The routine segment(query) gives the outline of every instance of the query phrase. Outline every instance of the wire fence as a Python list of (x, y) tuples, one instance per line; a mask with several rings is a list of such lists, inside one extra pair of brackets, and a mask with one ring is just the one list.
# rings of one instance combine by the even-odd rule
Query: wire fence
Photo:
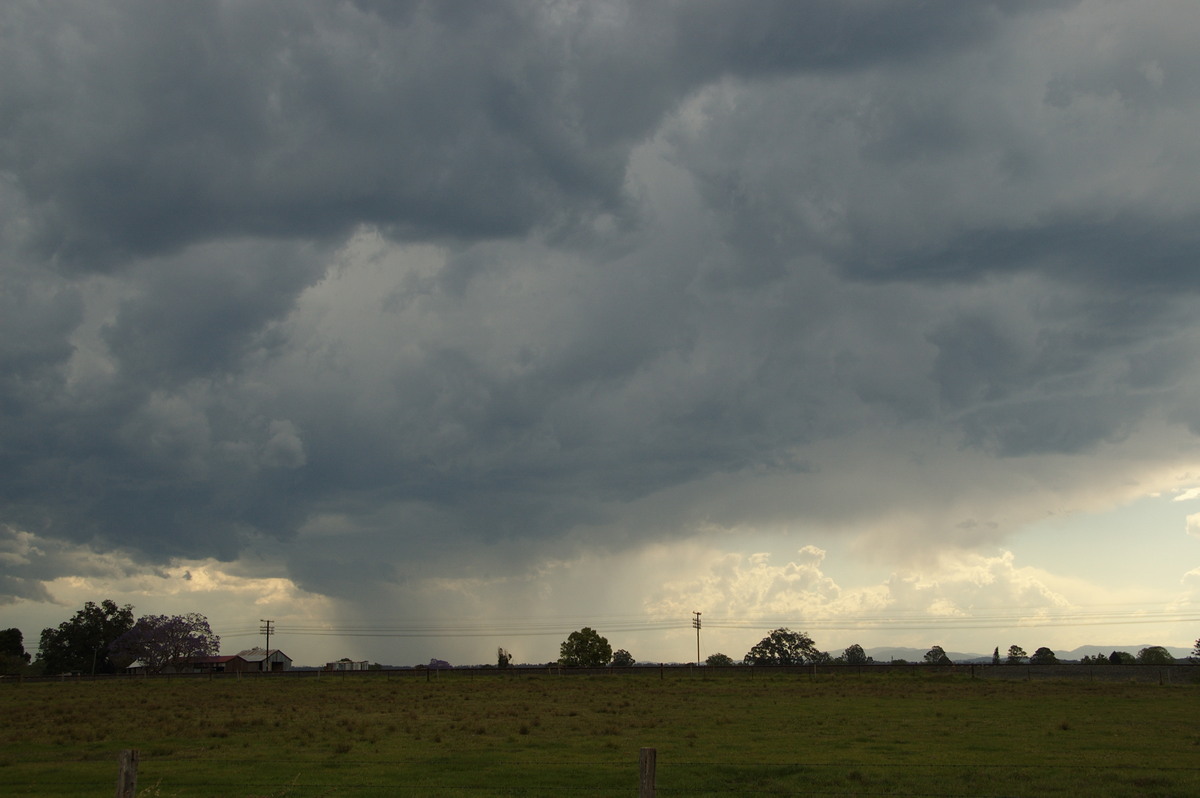
[[(326, 761), (301, 758), (263, 760), (233, 759), (205, 763), (211, 774), (161, 775), (193, 761), (169, 757), (141, 759), (136, 792), (117, 792), (117, 798), (150, 798), (214, 796), (256, 798), (316, 798), (320, 796), (535, 796), (573, 795), (602, 796), (695, 796), (718, 795), (833, 796), (887, 795), (902, 798), (1015, 798), (1028, 795), (1185, 796), (1200, 794), (1200, 766), (1154, 767), (1003, 763), (898, 763), (774, 761), (659, 761), (648, 783), (639, 782), (639, 761), (515, 761), (469, 773), (450, 766), (430, 777), (420, 761), (393, 760), (383, 773), (375, 762), (345, 759), (332, 769)], [(37, 789), (22, 790), (20, 782), (6, 782), (15, 792), (45, 795), (101, 794), (98, 787), (117, 780), (116, 761), (93, 763), (91, 784), (82, 785), (79, 773), (63, 774), (48, 760), (34, 776)], [(288, 778), (254, 777), (255, 771), (290, 772)], [(417, 770), (424, 774), (415, 780), (410, 773)]]
[(352, 671), (345, 670), (297, 669), (270, 672), (256, 671), (227, 672), (209, 671), (170, 673), (66, 674), (50, 676), (11, 676), (0, 678), (0, 683), (12, 684), (50, 682), (113, 681), (145, 679), (416, 679), (429, 681), (447, 678), (462, 679), (604, 676), (627, 678), (652, 678), (747, 679), (784, 674), (816, 678), (904, 675), (1014, 680), (1054, 680), (1178, 684), (1200, 684), (1200, 662), (1172, 664), (1086, 664), (1080, 663), (1030, 664), (1000, 664), (970, 663), (943, 665), (908, 663), (839, 664), (699, 666), (688, 664), (640, 664), (633, 666), (575, 667), (571, 668), (554, 665), (536, 666), (429, 668), (386, 668)]
[[(543, 749), (544, 757), (482, 760), (464, 756), (448, 740), (443, 750), (419, 759), (403, 747), (385, 761), (362, 757), (359, 747), (336, 748), (326, 741), (320, 754), (281, 748), (283, 755), (265, 759), (237, 756), (244, 738), (221, 736), (219, 762), (209, 753), (192, 754), (165, 746), (144, 750), (137, 794), (143, 798), (199, 798), (203, 796), (234, 796), (238, 798), (313, 798), (331, 796), (435, 795), (440, 796), (645, 795), (639, 791), (639, 761), (630, 755), (628, 735), (617, 749), (616, 736), (596, 737), (595, 751), (612, 746), (612, 757), (559, 760), (551, 747)], [(1200, 765), (1185, 757), (1174, 766), (1169, 758), (1123, 759), (1123, 763), (1075, 764), (1066, 755), (1048, 763), (1042, 755), (998, 763), (981, 754), (975, 762), (969, 746), (961, 747), (955, 761), (897, 761), (904, 756), (880, 755), (884, 762), (846, 752), (847, 761), (806, 761), (799, 745), (796, 758), (754, 758), (755, 744), (738, 745), (751, 756), (689, 756), (682, 744), (658, 761), (653, 793), (662, 797), (754, 794), (824, 796), (869, 795), (997, 798), (1022, 795), (1157, 796), (1200, 795)], [(880, 684), (873, 679), (967, 684), (969, 679), (1157, 684), (1173, 688), (1122, 694), (1174, 696), (1190, 702), (1195, 692), (1181, 687), (1200, 683), (1200, 668), (1195, 665), (996, 665), (976, 663), (955, 665), (906, 664), (706, 667), (671, 665), (594, 668), (533, 667), (332, 671), (299, 670), (269, 673), (210, 673), (42, 677), (6, 680), (20, 695), (20, 684), (97, 682), (266, 680), (282, 684), (299, 680), (327, 680), (345, 684), (435, 682), (445, 688), (428, 694), (479, 697), (500, 680), (525, 680), (539, 695), (547, 680), (572, 680), (580, 677), (611, 684), (712, 682), (720, 692), (728, 684), (764, 679), (764, 686), (808, 681)], [(65, 748), (16, 759), (0, 756), (3, 782), (0, 793), (57, 796), (109, 793), (117, 775), (116, 752), (108, 748), (73, 757)], [(1115, 733), (1096, 744), (1122, 747)], [(259, 724), (253, 734), (271, 734), (267, 726)], [(538, 745), (536, 734), (516, 739)], [(678, 745), (686, 735), (682, 728), (673, 734)], [(666, 693), (675, 696), (692, 694), (688, 688)], [(49, 684), (34, 693), (58, 693)], [(469, 729), (463, 737), (485, 740)], [(870, 748), (860, 739), (859, 753)]]

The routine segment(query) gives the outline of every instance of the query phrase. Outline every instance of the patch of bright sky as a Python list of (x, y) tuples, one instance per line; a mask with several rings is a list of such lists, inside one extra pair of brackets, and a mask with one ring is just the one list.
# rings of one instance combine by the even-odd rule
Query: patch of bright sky
[(1023, 564), (1039, 567), (1054, 573), (1120, 589), (1156, 588), (1171, 593), (1178, 590), (1185, 573), (1200, 564), (1200, 540), (1188, 534), (1187, 517), (1200, 512), (1200, 495), (1187, 491), (1181, 494), (1148, 496), (1102, 513), (1081, 513), (1049, 517), (1026, 526), (1006, 542)]

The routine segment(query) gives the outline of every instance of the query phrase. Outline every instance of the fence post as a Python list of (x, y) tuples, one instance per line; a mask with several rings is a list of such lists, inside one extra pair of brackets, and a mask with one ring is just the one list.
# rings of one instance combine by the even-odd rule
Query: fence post
[(641, 748), (639, 758), (639, 798), (655, 798), (656, 748)]
[(119, 759), (119, 773), (116, 792), (116, 798), (135, 798), (139, 755), (138, 749), (126, 749), (121, 752)]

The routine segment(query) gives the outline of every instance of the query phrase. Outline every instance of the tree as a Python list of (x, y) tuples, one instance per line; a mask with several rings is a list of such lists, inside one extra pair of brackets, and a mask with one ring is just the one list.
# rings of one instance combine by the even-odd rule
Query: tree
[(1110, 664), (1124, 665), (1128, 664), (1132, 664), (1136, 661), (1134, 656), (1127, 652), (1114, 650), (1108, 657)]
[(1046, 647), (1039, 647), (1029, 659), (1030, 664), (1046, 665), (1051, 664), (1056, 664), (1058, 661), (1054, 652)]
[(512, 655), (507, 650), (502, 647), (498, 648), (497, 667), (500, 668), (506, 668), (510, 666), (512, 659)]
[(731, 666), (735, 664), (734, 660), (726, 654), (718, 652), (711, 655), (706, 659), (706, 665), (711, 666), (722, 667)]
[(1200, 639), (1197, 639), (1191, 657), (1194, 661), (1196, 660), (1200, 660)]
[(842, 656), (842, 660), (847, 664), (856, 665), (868, 664), (872, 662), (872, 658), (867, 655), (861, 645), (857, 644), (852, 644), (845, 649)]
[(994, 650), (992, 657), (992, 665), (999, 665), (1001, 661), (998, 646)]
[(1028, 657), (1025, 651), (1019, 646), (1015, 645), (1011, 645), (1008, 650), (1008, 653), (1006, 663), (1010, 665), (1015, 665), (1022, 664)]
[(780, 628), (772, 631), (750, 650), (744, 657), (744, 662), (749, 665), (795, 665), (824, 662), (829, 657), (816, 648), (813, 640), (804, 633), (796, 632), (786, 628)]
[(219, 652), (219, 637), (213, 633), (206, 617), (198, 612), (172, 616), (156, 615), (143, 616), (125, 633), (111, 644), (110, 653), (114, 661), (129, 663), (140, 660), (152, 674), (161, 672), (167, 667), (178, 668), (188, 660), (199, 657), (215, 655)]
[(1157, 665), (1164, 665), (1175, 664), (1175, 659), (1163, 646), (1152, 646), (1140, 650), (1137, 655), (1136, 660), (1138, 664)]
[(25, 651), (23, 643), (23, 635), (19, 628), (11, 628), (0, 631), (0, 655), (8, 655), (18, 657), (27, 663), (30, 659), (30, 654)]
[(613, 653), (611, 664), (618, 667), (627, 667), (632, 666), (636, 663), (634, 658), (627, 650), (621, 649)]
[(134, 625), (132, 606), (127, 604), (121, 607), (111, 600), (105, 599), (98, 605), (90, 601), (70, 619), (61, 623), (58, 627), (42, 629), (39, 647), (39, 657), (44, 673), (51, 675), (70, 672), (89, 673), (112, 673), (117, 669), (109, 655), (109, 645)]
[(23, 643), (23, 635), (18, 628), (11, 628), (0, 631), (0, 674), (6, 674), (13, 675), (21, 673), (25, 666), (29, 663), (31, 656), (25, 649)]
[(577, 631), (572, 632), (560, 647), (560, 664), (567, 667), (597, 667), (607, 665), (612, 659), (612, 650), (608, 641), (597, 632), (589, 627), (585, 627)]
[(923, 659), (927, 664), (948, 665), (952, 663), (941, 646), (935, 645), (924, 655)]

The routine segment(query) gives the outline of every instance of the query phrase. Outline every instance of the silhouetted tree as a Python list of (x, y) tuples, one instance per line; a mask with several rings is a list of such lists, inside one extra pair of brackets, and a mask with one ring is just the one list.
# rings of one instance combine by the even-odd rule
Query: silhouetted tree
[(627, 650), (621, 649), (613, 653), (611, 665), (615, 666), (624, 667), (634, 666), (635, 662), (634, 658)]
[(1012, 665), (1021, 664), (1028, 658), (1028, 656), (1021, 646), (1013, 645), (1008, 650), (1006, 664)]
[(1162, 665), (1175, 664), (1175, 659), (1163, 646), (1152, 646), (1140, 650), (1137, 655), (1136, 660), (1138, 664), (1157, 665)]
[(1043, 665), (1050, 664), (1054, 664), (1058, 662), (1055, 653), (1047, 647), (1039, 647), (1029, 659), (1030, 664), (1038, 664)]
[(717, 652), (711, 655), (706, 659), (706, 664), (709, 666), (731, 666), (735, 664), (734, 660), (726, 654)]
[(1135, 657), (1130, 653), (1122, 651), (1113, 651), (1109, 656), (1109, 660), (1110, 664), (1118, 664), (1122, 665), (1135, 663), (1136, 661)]
[(842, 659), (846, 664), (855, 665), (867, 664), (873, 661), (865, 652), (863, 648), (860, 644), (852, 644), (845, 649), (842, 656)]
[(0, 674), (8, 674), (13, 675), (21, 673), (32, 657), (25, 649), (23, 643), (23, 635), (19, 628), (11, 628), (0, 631)]
[(992, 665), (999, 665), (1001, 661), (998, 646), (994, 650), (992, 660)]
[(612, 659), (612, 650), (608, 641), (597, 632), (589, 627), (585, 627), (580, 630), (571, 633), (568, 637), (560, 646), (560, 664), (569, 667), (595, 667), (607, 665)]
[(498, 648), (497, 663), (497, 668), (506, 668), (510, 666), (512, 658), (512, 655), (502, 647)]
[(44, 672), (51, 675), (70, 672), (91, 673), (111, 673), (117, 670), (109, 655), (109, 645), (134, 625), (132, 605), (119, 606), (111, 600), (105, 599), (98, 605), (89, 601), (73, 617), (53, 628), (42, 629), (38, 655)]
[(925, 663), (929, 664), (944, 665), (953, 664), (941, 646), (935, 645), (923, 657)]
[(744, 662), (749, 665), (798, 665), (827, 661), (828, 656), (816, 648), (812, 639), (802, 632), (795, 632), (786, 628), (780, 628), (772, 631), (750, 650), (744, 657)]

